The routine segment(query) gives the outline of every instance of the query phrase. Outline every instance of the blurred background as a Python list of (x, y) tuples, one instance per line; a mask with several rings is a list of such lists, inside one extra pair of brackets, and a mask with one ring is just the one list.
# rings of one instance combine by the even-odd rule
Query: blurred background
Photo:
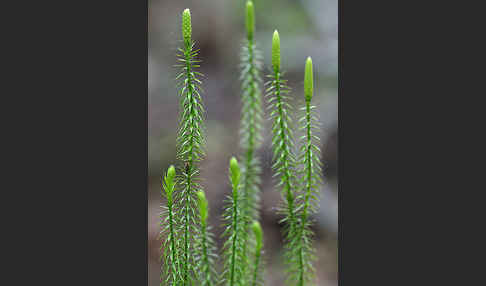
[[(210, 203), (210, 222), (217, 237), (221, 235), (221, 214), (224, 195), (230, 194), (227, 171), (230, 156), (240, 154), (238, 133), (240, 108), (239, 55), (245, 34), (244, 17), (245, 0), (149, 0), (148, 87), (148, 137), (149, 146), (148, 209), (149, 253), (148, 258), (149, 286), (159, 285), (160, 266), (159, 214), (161, 204), (166, 204), (161, 196), (160, 177), (170, 164), (178, 163), (175, 158), (178, 121), (178, 98), (174, 80), (178, 71), (175, 56), (177, 48), (181, 46), (181, 13), (186, 7), (192, 11), (193, 39), (201, 50), (199, 58), (203, 60), (200, 71), (206, 75), (203, 79), (206, 135), (206, 158), (201, 164), (202, 183)], [(318, 259), (316, 263), (317, 285), (337, 285), (338, 271), (337, 231), (338, 227), (337, 119), (338, 115), (338, 0), (254, 0), (256, 12), (256, 38), (258, 46), (264, 57), (264, 74), (269, 74), (270, 64), (271, 39), (274, 29), (280, 31), (282, 66), (292, 92), (294, 110), (303, 104), (303, 83), (305, 59), (311, 55), (314, 64), (315, 92), (313, 102), (317, 107), (321, 125), (320, 133), (324, 183), (321, 189), (321, 203), (320, 212), (314, 216), (315, 243)], [(263, 164), (261, 222), (264, 229), (265, 255), (265, 285), (273, 286), (284, 285), (281, 230), (275, 208), (282, 197), (274, 187), (271, 168), (270, 123), (265, 121), (264, 142), (258, 153)]]

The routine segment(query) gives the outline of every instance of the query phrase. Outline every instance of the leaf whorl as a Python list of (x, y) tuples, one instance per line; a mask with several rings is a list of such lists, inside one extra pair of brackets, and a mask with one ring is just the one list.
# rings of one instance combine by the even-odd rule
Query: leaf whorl
[(198, 218), (199, 226), (197, 230), (195, 244), (195, 258), (198, 281), (202, 286), (210, 286), (215, 285), (216, 272), (214, 266), (215, 261), (217, 257), (216, 254), (216, 249), (212, 232), (211, 231), (211, 227), (207, 225), (208, 209), (208, 204), (203, 191), (198, 191), (198, 205), (199, 211)]
[(256, 48), (255, 44), (247, 40), (242, 48), (241, 57), (241, 78), (242, 83), (241, 87), (242, 91), (241, 96), (242, 108), (241, 112), (240, 133), (240, 145), (243, 151), (241, 158), (242, 166), (242, 180), (243, 200), (242, 205), (245, 224), (247, 227), (250, 221), (258, 219), (259, 201), (260, 188), (259, 190), (261, 168), (256, 152), (262, 143), (263, 121), (263, 115), (261, 93), (260, 88), (262, 81), (260, 76), (261, 70), (261, 54)]
[(263, 114), (261, 94), (261, 89), (260, 89), (262, 82), (261, 74), (262, 62), (261, 63), (262, 57), (255, 44), (247, 40), (244, 44), (242, 48), (240, 60), (241, 73), (240, 77), (241, 83), (241, 100), (242, 104), (240, 128), (240, 144), (243, 149), (257, 148), (262, 144), (263, 121)]
[(279, 208), (279, 213), (283, 214), (284, 218), (280, 222), (285, 222), (284, 231), (288, 242), (294, 234), (296, 225), (295, 208), (294, 199), (295, 201), (295, 169), (296, 159), (293, 153), (293, 134), (290, 125), (292, 123), (289, 114), (290, 106), (287, 102), (290, 89), (286, 84), (286, 80), (281, 79), (281, 72), (277, 72), (268, 76), (271, 80), (265, 84), (269, 87), (266, 89), (269, 108), (271, 111), (270, 116), (273, 120), (272, 125), (272, 134), (273, 164), (274, 176), (278, 177), (279, 181), (276, 187), (281, 188), (281, 193), (284, 199), (283, 206)]
[(253, 256), (252, 282), (251, 286), (263, 285), (263, 274), (262, 276), (264, 266), (263, 265), (262, 257), (263, 239), (263, 232), (261, 226), (258, 221), (254, 221), (251, 226), (254, 236), (254, 244), (255, 244)]
[(317, 211), (318, 205), (319, 188), (321, 181), (321, 170), (320, 151), (318, 145), (319, 138), (313, 134), (313, 130), (318, 127), (318, 121), (313, 111), (316, 108), (310, 104), (313, 96), (313, 86), (312, 59), (308, 57), (306, 63), (304, 86), (305, 100), (304, 107), (300, 109), (305, 113), (299, 121), (300, 127), (304, 134), (300, 138), (301, 145), (298, 160), (299, 168), (299, 192), (295, 199), (298, 206), (298, 222), (296, 235), (290, 242), (290, 251), (286, 253), (289, 262), (286, 270), (288, 274), (287, 281), (288, 285), (295, 285), (300, 286), (309, 285), (313, 285), (315, 275), (315, 271), (312, 264), (316, 258), (313, 246), (313, 233), (310, 227), (312, 223), (308, 216)]
[[(243, 242), (243, 252), (249, 261), (254, 254), (251, 250), (255, 247), (252, 237), (252, 233), (249, 229), (251, 221), (259, 219), (260, 199), (260, 177), (261, 171), (260, 162), (257, 156), (257, 149), (260, 147), (263, 140), (262, 136), (263, 128), (263, 114), (261, 89), (262, 81), (261, 75), (262, 61), (262, 56), (253, 39), (250, 36), (243, 44), (241, 51), (240, 62), (241, 73), (240, 77), (241, 83), (241, 99), (242, 105), (240, 127), (240, 146), (243, 152), (240, 156), (242, 168), (241, 193), (242, 191), (241, 212), (241, 220), (245, 231), (241, 234)], [(244, 263), (242, 271), (246, 276), (250, 275), (251, 269)]]
[(159, 237), (163, 242), (161, 247), (163, 263), (162, 264), (164, 269), (161, 273), (160, 282), (164, 281), (166, 285), (177, 285), (181, 282), (179, 252), (179, 241), (177, 238), (176, 220), (175, 216), (173, 191), (174, 191), (176, 183), (175, 176), (175, 170), (172, 165), (161, 183), (163, 191), (161, 195), (167, 197), (167, 206), (162, 206), (162, 211), (160, 215), (161, 228), (160, 237)]
[(177, 78), (181, 81), (182, 87), (179, 92), (180, 98), (181, 113), (179, 123), (180, 128), (177, 140), (178, 151), (177, 154), (178, 159), (184, 162), (197, 162), (201, 160), (204, 155), (203, 115), (204, 111), (201, 95), (202, 91), (200, 77), (203, 75), (195, 70), (200, 65), (196, 64), (200, 62), (196, 57), (199, 50), (194, 50), (194, 42), (189, 49), (179, 49), (178, 59), (184, 64), (177, 65), (183, 69)]
[(233, 157), (230, 166), (230, 180), (232, 184), (232, 196), (228, 196), (225, 202), (225, 209), (223, 214), (225, 228), (222, 236), (226, 239), (223, 246), (224, 264), (224, 270), (221, 279), (221, 283), (230, 286), (238, 285), (239, 286), (245, 286), (247, 277), (245, 270), (248, 264), (247, 256), (244, 250), (244, 245), (243, 234), (247, 231), (244, 226), (242, 219), (242, 211), (240, 206), (242, 202), (242, 199), (240, 189), (240, 175), (241, 171), (238, 164), (233, 164), (237, 161)]
[(292, 257), (292, 262), (287, 270), (289, 274), (288, 281), (293, 285), (303, 286), (304, 285), (313, 285), (313, 279), (315, 276), (315, 271), (312, 265), (316, 258), (315, 251), (313, 247), (313, 233), (311, 229), (312, 221), (308, 218), (311, 214), (316, 212), (318, 208), (319, 196), (319, 188), (321, 181), (321, 171), (320, 150), (318, 146), (319, 138), (311, 132), (318, 127), (318, 121), (313, 111), (315, 107), (310, 104), (311, 97), (307, 96), (304, 109), (303, 107), (304, 115), (299, 121), (301, 125), (300, 129), (306, 133), (299, 138), (302, 142), (299, 154), (299, 180), (301, 191), (298, 195), (297, 199), (299, 206), (299, 213), (298, 230), (296, 238), (292, 242), (292, 252), (288, 254)]
[(180, 97), (180, 105), (181, 109), (179, 123), (179, 131), (177, 141), (177, 158), (185, 164), (181, 170), (181, 177), (179, 181), (179, 192), (176, 193), (176, 198), (175, 202), (177, 211), (176, 216), (178, 220), (178, 237), (181, 242), (180, 267), (184, 285), (190, 285), (197, 278), (198, 272), (196, 257), (192, 254), (196, 250), (197, 236), (199, 231), (198, 224), (198, 218), (195, 212), (197, 208), (197, 202), (196, 193), (203, 189), (199, 183), (199, 174), (198, 163), (203, 159), (204, 155), (203, 113), (204, 112), (201, 95), (202, 90), (200, 77), (203, 75), (195, 70), (199, 67), (199, 60), (197, 59), (198, 51), (194, 49), (195, 45), (193, 41), (183, 49), (179, 49), (178, 59), (180, 63), (181, 71), (177, 78), (181, 82)]

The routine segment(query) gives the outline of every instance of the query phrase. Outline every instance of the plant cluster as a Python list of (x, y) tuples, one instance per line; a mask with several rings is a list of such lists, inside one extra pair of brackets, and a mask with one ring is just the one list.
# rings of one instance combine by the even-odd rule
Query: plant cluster
[[(219, 275), (214, 267), (218, 258), (211, 227), (208, 223), (209, 204), (199, 180), (199, 164), (204, 156), (204, 111), (201, 93), (201, 73), (197, 71), (199, 67), (198, 52), (192, 39), (191, 15), (188, 8), (182, 12), (182, 32), (183, 44), (178, 53), (179, 66), (181, 71), (177, 78), (180, 82), (180, 109), (179, 132), (177, 140), (177, 157), (181, 164), (178, 171), (171, 165), (162, 181), (163, 195), (168, 199), (161, 215), (161, 226), (163, 270), (161, 274), (161, 285), (226, 285), (230, 286), (263, 285), (263, 231), (259, 222), (260, 182), (260, 163), (257, 150), (262, 144), (263, 120), (262, 95), (263, 82), (261, 77), (262, 59), (255, 40), (255, 18), (253, 2), (249, 0), (246, 4), (246, 38), (243, 43), (241, 53), (241, 102), (240, 145), (241, 149), (240, 164), (234, 156), (229, 160), (229, 180), (232, 192), (226, 199), (224, 217), (225, 223), (223, 253), (223, 269)], [(272, 41), (272, 67), (265, 90), (272, 124), (273, 171), (278, 180), (277, 186), (283, 198), (279, 212), (283, 215), (285, 250), (285, 261), (287, 265), (287, 285), (310, 285), (313, 281), (314, 250), (312, 246), (312, 236), (310, 215), (317, 210), (318, 192), (320, 181), (320, 157), (317, 136), (312, 134), (317, 125), (311, 102), (313, 95), (313, 80), (312, 59), (308, 57), (305, 64), (304, 87), (305, 103), (302, 109), (304, 116), (298, 121), (303, 134), (299, 139), (301, 147), (295, 155), (293, 131), (289, 101), (290, 90), (281, 70), (280, 41), (279, 33), (275, 30)]]

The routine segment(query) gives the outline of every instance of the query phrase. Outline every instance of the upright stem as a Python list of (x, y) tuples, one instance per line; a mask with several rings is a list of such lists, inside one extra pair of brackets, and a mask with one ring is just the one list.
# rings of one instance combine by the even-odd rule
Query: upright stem
[[(246, 152), (245, 172), (244, 181), (244, 193), (245, 203), (248, 203), (249, 199), (249, 189), (251, 186), (251, 182), (249, 182), (250, 177), (249, 173), (251, 170), (251, 164), (253, 156), (255, 143), (255, 114), (251, 113), (249, 117), (249, 123), (248, 146)], [(250, 82), (250, 86), (251, 90), (249, 93), (251, 100), (251, 105), (250, 110), (254, 111), (255, 107), (255, 86), (253, 85), (254, 79), (254, 69), (255, 69), (253, 61), (253, 40), (248, 38), (248, 48), (250, 68), (249, 74), (251, 78)], [(247, 224), (247, 222), (244, 223)]]
[(283, 111), (282, 102), (280, 91), (280, 72), (276, 70), (275, 75), (275, 92), (277, 100), (277, 105), (279, 116), (282, 120), (280, 120), (280, 127), (281, 131), (280, 134), (282, 142), (284, 142), (283, 151), (283, 157), (282, 161), (284, 165), (284, 170), (283, 174), (285, 182), (286, 196), (288, 207), (290, 223), (289, 234), (294, 230), (295, 223), (293, 201), (294, 203), (294, 199), (291, 188), (291, 182), (290, 167), (288, 163), (289, 152), (289, 148), (287, 140), (286, 135), (288, 136), (284, 122), (286, 120), (283, 120), (285, 115)]
[(175, 261), (175, 253), (176, 249), (175, 244), (175, 235), (173, 227), (173, 218), (172, 201), (172, 197), (170, 198), (168, 198), (168, 202), (169, 220), (169, 229), (170, 233), (169, 234), (171, 242), (171, 254), (170, 252), (171, 258), (171, 267), (174, 274), (174, 269), (176, 268)]
[(230, 282), (230, 286), (234, 285), (235, 274), (236, 246), (238, 238), (238, 232), (237, 228), (238, 224), (238, 194), (237, 189), (238, 188), (234, 187), (233, 194), (233, 233), (232, 250), (231, 261)]
[[(305, 172), (306, 180), (305, 189), (304, 207), (302, 212), (301, 223), (299, 233), (299, 240), (303, 240), (303, 235), (305, 228), (308, 214), (309, 200), (311, 192), (312, 177), (311, 154), (311, 125), (310, 106), (310, 102), (306, 100), (306, 130), (307, 134), (305, 159), (306, 167), (306, 174)], [(304, 267), (303, 250), (302, 246), (299, 250), (299, 263), (300, 267), (299, 280), (299, 286), (304, 286)]]
[(256, 285), (258, 281), (259, 268), (261, 252), (263, 245), (263, 234), (261, 226), (258, 222), (259, 221), (253, 221), (253, 223), (251, 227), (255, 236), (256, 247), (255, 248), (255, 254), (254, 269), (252, 282), (251, 286), (256, 286)]
[(257, 279), (259, 266), (261, 253), (259, 252), (258, 251), (255, 255), (255, 267), (254, 271), (253, 276), (252, 286), (256, 286), (257, 284)]
[[(243, 180), (243, 198), (242, 203), (245, 205), (241, 208), (246, 212), (241, 215), (244, 217), (243, 223), (245, 231), (243, 234), (243, 253), (247, 253), (248, 235), (246, 231), (248, 228), (255, 202), (251, 201), (251, 193), (253, 173), (254, 172), (252, 164), (254, 154), (256, 125), (255, 124), (255, 118), (256, 98), (254, 81), (255, 81), (254, 75), (255, 69), (254, 62), (253, 39), (249, 37), (248, 40), (248, 52), (249, 56), (248, 60), (250, 65), (249, 75), (251, 79), (249, 88), (251, 89), (248, 94), (250, 101), (249, 114), (246, 115), (249, 121), (247, 149), (245, 154), (246, 156)], [(246, 268), (246, 263), (244, 263), (242, 267)], [(243, 273), (245, 273), (245, 269), (243, 269)]]
[(202, 222), (201, 229), (202, 240), (203, 254), (203, 262), (206, 267), (205, 271), (206, 271), (205, 275), (206, 281), (206, 286), (210, 286), (211, 284), (211, 282), (209, 272), (210, 272), (209, 265), (209, 256), (207, 247), (206, 230), (207, 227), (206, 222)]
[(186, 285), (188, 281), (188, 270), (189, 248), (189, 235), (190, 213), (190, 199), (192, 182), (193, 162), (194, 151), (193, 149), (195, 132), (194, 123), (194, 115), (193, 117), (195, 101), (193, 93), (193, 89), (191, 67), (191, 59), (190, 54), (191, 50), (190, 46), (186, 46), (184, 52), (186, 64), (186, 69), (187, 85), (188, 93), (190, 97), (189, 111), (190, 117), (190, 135), (188, 159), (186, 162), (186, 170), (185, 168), (186, 176), (186, 191), (184, 217), (185, 228), (184, 233), (184, 267), (183, 271), (184, 279), (184, 285)]

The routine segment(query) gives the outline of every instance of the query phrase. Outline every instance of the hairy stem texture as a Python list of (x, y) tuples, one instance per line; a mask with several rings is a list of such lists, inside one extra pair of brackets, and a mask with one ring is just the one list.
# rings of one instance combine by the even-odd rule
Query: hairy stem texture
[(197, 194), (198, 198), (198, 202), (200, 225), (199, 232), (197, 236), (196, 250), (198, 281), (202, 286), (211, 286), (215, 284), (214, 281), (215, 274), (214, 265), (215, 249), (214, 242), (210, 228), (207, 223), (208, 211), (208, 203), (206, 199), (205, 195), (203, 191), (199, 191)]
[(249, 40), (243, 49), (242, 54), (242, 72), (241, 76), (242, 80), (242, 105), (240, 135), (241, 139), (240, 144), (243, 150), (243, 158), (244, 166), (242, 172), (242, 184), (244, 200), (243, 201), (243, 208), (250, 219), (258, 219), (259, 192), (260, 174), (260, 164), (256, 155), (256, 149), (260, 146), (262, 139), (262, 105), (260, 87), (261, 82), (260, 71), (259, 52), (257, 51), (253, 40)]
[(299, 196), (298, 200), (301, 204), (301, 208), (298, 235), (294, 244), (294, 248), (298, 257), (298, 269), (290, 268), (290, 273), (297, 273), (297, 278), (291, 275), (291, 279), (299, 286), (311, 284), (314, 271), (312, 263), (315, 259), (314, 250), (312, 246), (312, 238), (313, 234), (310, 228), (309, 213), (317, 211), (318, 201), (318, 189), (320, 181), (320, 151), (317, 144), (313, 141), (318, 141), (319, 137), (312, 135), (312, 131), (318, 123), (312, 112), (314, 108), (311, 104), (313, 93), (312, 61), (309, 56), (306, 63), (304, 86), (305, 96), (305, 107), (301, 109), (306, 113), (299, 121), (303, 123), (300, 129), (305, 130), (305, 134), (301, 137), (302, 145), (300, 152), (301, 177), (300, 184), (303, 191)]
[(198, 78), (201, 74), (194, 70), (200, 61), (196, 59), (199, 50), (194, 50), (194, 43), (191, 39), (191, 32), (190, 13), (187, 8), (183, 14), (183, 28), (184, 48), (179, 50), (179, 60), (182, 71), (177, 78), (181, 80), (182, 85), (180, 93), (181, 103), (181, 112), (180, 127), (178, 139), (178, 151), (177, 158), (185, 163), (182, 171), (181, 190), (177, 199), (180, 220), (182, 247), (181, 261), (183, 285), (191, 285), (194, 278), (195, 262), (191, 254), (194, 249), (195, 233), (197, 231), (195, 214), (194, 213), (196, 208), (195, 195), (201, 188), (198, 182), (198, 178), (199, 170), (197, 164), (202, 158), (203, 152), (202, 115), (204, 111), (202, 105), (202, 100), (200, 94), (200, 86), (201, 82)]
[(273, 134), (272, 144), (273, 148), (273, 160), (276, 162), (272, 165), (277, 176), (281, 179), (278, 185), (282, 187), (282, 195), (284, 196), (286, 204), (283, 211), (285, 216), (283, 220), (287, 223), (286, 234), (289, 239), (295, 232), (296, 219), (294, 201), (295, 159), (291, 150), (293, 145), (292, 138), (292, 133), (289, 127), (290, 121), (288, 114), (288, 110), (290, 107), (286, 101), (287, 97), (283, 94), (289, 93), (286, 85), (286, 81), (281, 79), (281, 73), (277, 69), (274, 74), (269, 77), (273, 78), (267, 91), (270, 98), (269, 103), (271, 110), (272, 108), (271, 116), (273, 120), (272, 130)]
[(282, 79), (280, 52), (280, 38), (278, 32), (275, 30), (272, 41), (272, 60), (273, 74), (269, 76), (271, 78), (270, 85), (267, 89), (267, 97), (269, 97), (269, 105), (272, 110), (270, 115), (273, 119), (272, 131), (273, 135), (272, 141), (274, 166), (273, 167), (275, 174), (279, 179), (278, 187), (281, 187), (285, 203), (281, 210), (285, 217), (280, 221), (285, 223), (284, 228), (285, 239), (284, 243), (285, 251), (285, 262), (287, 266), (287, 285), (295, 286), (297, 283), (295, 278), (301, 268), (299, 260), (299, 249), (303, 244), (299, 237), (299, 227), (300, 219), (298, 216), (301, 210), (299, 193), (300, 187), (296, 184), (296, 161), (292, 152), (293, 148), (293, 138), (290, 126), (291, 122), (289, 115), (290, 106), (287, 102), (289, 89), (286, 85), (286, 81)]
[[(180, 275), (178, 267), (179, 263), (178, 258), (178, 249), (176, 243), (177, 239), (176, 236), (174, 212), (173, 193), (175, 186), (175, 168), (171, 165), (162, 183), (163, 188), (167, 199), (167, 206), (162, 214), (163, 220), (163, 225), (161, 235), (166, 234), (167, 238), (164, 244), (164, 251), (163, 255), (165, 263), (165, 271), (161, 272), (165, 274), (165, 283), (175, 285), (179, 283)], [(163, 279), (160, 280), (161, 284)]]
[[(249, 231), (250, 223), (254, 220), (258, 220), (258, 214), (260, 198), (260, 188), (259, 190), (261, 167), (256, 152), (262, 141), (262, 104), (260, 87), (262, 83), (261, 74), (261, 54), (256, 48), (255, 41), (253, 37), (254, 31), (254, 9), (252, 1), (247, 1), (246, 10), (246, 18), (247, 38), (242, 48), (240, 60), (242, 88), (241, 98), (242, 106), (240, 128), (240, 143), (243, 153), (241, 156), (242, 166), (242, 183), (241, 218), (243, 227), (246, 231), (242, 233), (243, 247), (243, 252), (247, 258), (250, 254), (250, 250), (253, 246), (253, 240), (250, 239)], [(245, 259), (242, 272), (246, 274), (248, 259)]]
[(262, 283), (262, 268), (260, 260), (261, 260), (261, 253), (263, 245), (263, 234), (262, 229), (258, 221), (254, 221), (252, 225), (252, 229), (254, 234), (255, 240), (255, 245), (254, 262), (253, 266), (254, 266), (252, 277), (252, 281), (251, 285), (254, 286), (263, 284)]
[(245, 254), (243, 251), (243, 233), (246, 231), (243, 227), (240, 206), (241, 199), (239, 195), (240, 177), (240, 168), (235, 158), (233, 157), (230, 162), (230, 177), (232, 188), (232, 196), (228, 198), (225, 213), (226, 228), (223, 235), (227, 238), (224, 244), (225, 251), (224, 255), (225, 257), (223, 281), (227, 286), (242, 285), (246, 285), (246, 278), (244, 272)]

